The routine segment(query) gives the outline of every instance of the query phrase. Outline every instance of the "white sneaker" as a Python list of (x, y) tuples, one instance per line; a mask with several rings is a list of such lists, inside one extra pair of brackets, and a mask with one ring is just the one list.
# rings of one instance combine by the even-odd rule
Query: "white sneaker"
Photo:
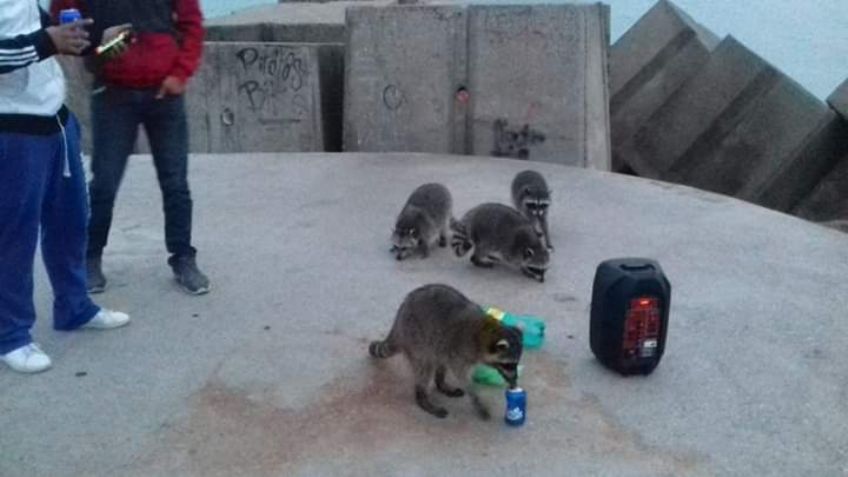
[(101, 309), (92, 319), (80, 328), (97, 329), (104, 330), (117, 328), (125, 325), (130, 322), (130, 317), (126, 313), (104, 309)]
[(14, 370), (23, 373), (35, 373), (44, 371), (50, 368), (52, 364), (51, 359), (42, 351), (36, 343), (31, 343), (27, 345), (14, 350), (4, 355), (0, 356), (0, 359), (8, 365)]

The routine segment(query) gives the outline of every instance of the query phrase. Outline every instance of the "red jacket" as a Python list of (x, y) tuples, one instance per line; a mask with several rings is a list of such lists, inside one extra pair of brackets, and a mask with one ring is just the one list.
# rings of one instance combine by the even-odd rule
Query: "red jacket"
[(204, 34), (202, 13), (197, 0), (52, 0), (50, 10), (54, 19), (58, 18), (60, 10), (68, 8), (78, 8), (84, 16), (93, 18), (95, 23), (91, 31), (93, 40), (99, 43), (105, 28), (126, 23), (132, 23), (135, 40), (124, 55), (103, 64), (97, 71), (98, 79), (104, 83), (131, 88), (154, 88), (160, 86), (165, 77), (174, 76), (185, 82), (194, 74), (200, 64)]

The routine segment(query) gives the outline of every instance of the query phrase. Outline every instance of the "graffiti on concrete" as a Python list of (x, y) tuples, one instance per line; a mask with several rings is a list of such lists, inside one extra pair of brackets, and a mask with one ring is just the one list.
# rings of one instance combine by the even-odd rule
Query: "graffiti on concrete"
[(506, 120), (501, 118), (494, 122), (494, 148), (491, 154), (496, 157), (505, 157), (521, 159), (525, 160), (530, 158), (530, 150), (531, 146), (544, 142), (547, 137), (542, 133), (533, 129), (527, 124), (518, 129), (510, 129)]
[(396, 85), (390, 84), (383, 91), (383, 102), (386, 107), (390, 110), (394, 111), (400, 108), (404, 101), (404, 96), (402, 92)]
[(309, 103), (300, 91), (307, 85), (309, 74), (306, 60), (296, 50), (289, 47), (268, 46), (264, 47), (248, 47), (238, 50), (235, 55), (241, 70), (239, 75), (237, 96), (245, 98), (247, 109), (257, 115), (260, 123), (269, 124), (292, 122), (300, 122), (309, 112)]

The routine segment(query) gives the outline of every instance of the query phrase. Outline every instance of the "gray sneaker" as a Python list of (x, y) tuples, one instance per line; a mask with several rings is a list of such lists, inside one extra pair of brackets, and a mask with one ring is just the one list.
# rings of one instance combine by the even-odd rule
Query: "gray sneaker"
[(168, 261), (174, 273), (176, 282), (188, 293), (194, 295), (201, 295), (210, 292), (210, 284), (209, 279), (197, 268), (195, 257), (191, 256), (172, 256)]
[(107, 281), (102, 271), (101, 257), (89, 257), (87, 260), (87, 290), (89, 294), (95, 294), (104, 292), (107, 285)]

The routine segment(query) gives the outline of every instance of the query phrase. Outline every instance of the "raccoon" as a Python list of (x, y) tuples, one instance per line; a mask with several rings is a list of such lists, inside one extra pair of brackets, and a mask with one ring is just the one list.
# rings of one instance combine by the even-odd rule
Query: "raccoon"
[(388, 358), (398, 353), (403, 353), (411, 365), (415, 379), (414, 390), (415, 402), (425, 411), (439, 418), (445, 418), (449, 412), (431, 401), (429, 393), (430, 383), (434, 380), (436, 390), (449, 397), (459, 398), (467, 393), (476, 412), (483, 419), (490, 418), (490, 412), (471, 386), (464, 389), (447, 385), (445, 378), (449, 370), (463, 385), (471, 385), (470, 372), (476, 364), (486, 364), (494, 367), (513, 388), (517, 385), (517, 368), (522, 352), (522, 332), (517, 328), (506, 326), (496, 319), (486, 314), (481, 307), (450, 286), (439, 284), (431, 284), (415, 289), (406, 296), (398, 311), (393, 325), (386, 339), (369, 343), (369, 354), (375, 358)]
[(546, 247), (553, 252), (553, 247), (548, 229), (548, 210), (551, 203), (551, 193), (543, 176), (538, 172), (531, 170), (526, 170), (517, 174), (513, 180), (511, 188), (513, 204), (520, 211), (533, 223), (537, 231), (543, 237)]
[(522, 271), (528, 277), (544, 282), (544, 278), (549, 262), (549, 253), (529, 219), (513, 208), (501, 204), (487, 203), (478, 206), (467, 212), (461, 221), (450, 221), (453, 232), (452, 246), (457, 256), (461, 257), (474, 248), (471, 261), (474, 265), (489, 268), (499, 261)]
[(437, 242), (441, 248), (447, 246), (447, 236), (451, 217), (452, 199), (450, 192), (444, 185), (436, 183), (429, 183), (420, 186), (414, 190), (397, 218), (392, 235), (392, 245), (391, 252), (395, 254), (396, 260), (402, 260), (417, 252), (424, 259), (429, 255), (430, 247)]

